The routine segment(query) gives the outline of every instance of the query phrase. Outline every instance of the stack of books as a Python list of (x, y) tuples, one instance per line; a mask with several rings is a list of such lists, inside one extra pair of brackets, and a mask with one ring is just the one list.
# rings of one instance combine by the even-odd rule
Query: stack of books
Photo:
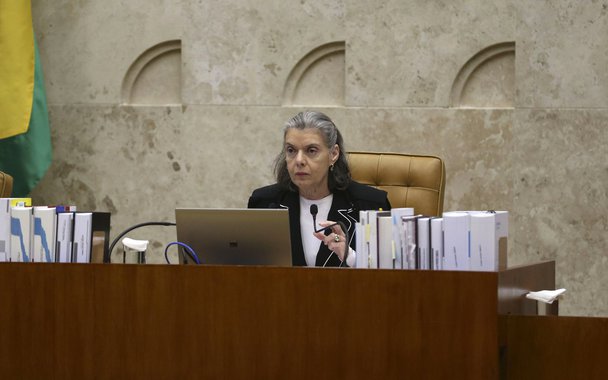
[(102, 263), (109, 253), (109, 238), (111, 214), (107, 212), (87, 212), (77, 211), (75, 206), (32, 206), (31, 198), (0, 198), (0, 262), (40, 262), (49, 263), (53, 262), (68, 263)]
[(497, 271), (507, 268), (508, 211), (454, 211), (444, 212), (441, 217), (430, 217), (422, 215), (414, 215), (413, 208), (397, 208), (390, 211), (360, 211), (360, 222), (356, 224), (356, 236), (357, 268), (404, 269), (484, 271)]

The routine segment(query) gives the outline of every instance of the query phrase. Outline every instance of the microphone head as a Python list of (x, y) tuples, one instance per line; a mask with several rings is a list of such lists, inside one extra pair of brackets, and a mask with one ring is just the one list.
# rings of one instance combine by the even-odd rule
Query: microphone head
[(318, 208), (316, 204), (312, 204), (310, 207), (310, 211), (311, 215), (316, 216), (318, 212)]

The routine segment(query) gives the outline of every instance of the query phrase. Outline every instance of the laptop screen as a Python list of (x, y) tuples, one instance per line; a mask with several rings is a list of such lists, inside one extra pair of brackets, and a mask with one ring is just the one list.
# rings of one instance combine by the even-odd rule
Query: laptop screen
[[(177, 240), (190, 246), (195, 252), (202, 264), (227, 265), (255, 265), (288, 266), (292, 264), (288, 209), (216, 209), (194, 208), (176, 208), (176, 222)], [(180, 263), (191, 263), (191, 259), (180, 257)]]

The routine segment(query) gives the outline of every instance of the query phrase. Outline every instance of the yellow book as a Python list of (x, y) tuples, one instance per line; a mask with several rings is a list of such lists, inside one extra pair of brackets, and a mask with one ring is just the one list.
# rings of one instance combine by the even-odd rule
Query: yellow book
[(11, 207), (18, 206), (27, 207), (31, 207), (32, 205), (31, 198), (2, 198), (4, 199), (8, 199), (10, 208)]

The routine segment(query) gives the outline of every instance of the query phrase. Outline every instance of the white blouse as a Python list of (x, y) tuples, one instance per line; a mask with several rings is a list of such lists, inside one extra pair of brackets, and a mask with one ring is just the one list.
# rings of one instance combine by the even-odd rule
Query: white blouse
[(316, 221), (326, 221), (333, 201), (333, 194), (331, 194), (326, 197), (319, 200), (310, 200), (300, 196), (300, 225), (303, 249), (307, 265), (310, 267), (315, 267), (316, 257), (322, 243), (319, 239), (314, 236), (314, 230), (322, 227), (317, 224), (313, 225), (313, 218), (310, 212), (310, 206), (316, 203), (318, 210)]

